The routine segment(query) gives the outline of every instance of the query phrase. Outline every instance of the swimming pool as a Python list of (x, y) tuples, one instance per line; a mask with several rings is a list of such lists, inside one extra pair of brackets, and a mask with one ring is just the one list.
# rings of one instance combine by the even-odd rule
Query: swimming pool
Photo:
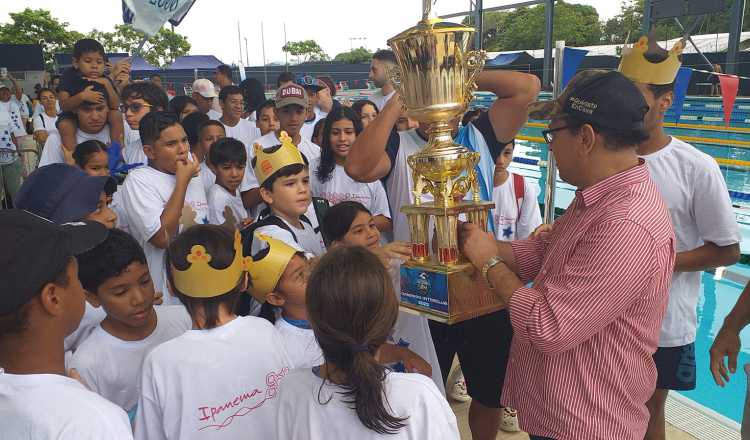
[[(750, 362), (750, 329), (745, 329), (741, 335), (743, 349), (738, 360), (738, 371), (724, 389), (716, 385), (710, 372), (708, 351), (724, 319), (736, 302), (744, 286), (726, 279), (714, 280), (713, 274), (704, 273), (702, 277), (702, 294), (698, 308), (698, 328), (696, 342), (697, 386), (695, 390), (681, 393), (696, 403), (712, 410), (740, 424), (744, 403), (745, 391), (747, 382), (741, 366)], [(546, 177), (547, 144), (523, 140), (518, 140), (516, 146), (512, 170), (535, 180), (539, 183), (541, 191), (539, 198), (541, 204), (544, 200), (544, 184)], [(722, 168), (730, 190), (740, 193), (750, 193), (750, 170), (728, 169)], [(735, 157), (739, 160), (750, 160), (750, 150), (744, 149), (728, 153), (729, 148), (697, 144), (696, 147), (715, 157)], [(575, 188), (559, 179), (557, 182), (555, 208), (566, 209), (575, 196)], [(744, 253), (750, 252), (750, 221), (741, 221), (739, 213), (738, 218), (742, 232), (742, 248)], [(738, 264), (726, 269), (732, 272), (750, 278), (750, 266)], [(541, 137), (541, 128), (526, 127), (520, 137)], [(750, 208), (750, 201), (732, 197), (735, 207)], [(696, 131), (692, 131), (690, 136), (701, 136)]]

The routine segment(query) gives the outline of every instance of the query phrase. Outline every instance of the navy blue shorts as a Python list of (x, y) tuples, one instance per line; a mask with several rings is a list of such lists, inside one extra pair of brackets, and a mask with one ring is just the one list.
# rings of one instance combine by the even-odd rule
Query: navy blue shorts
[(659, 347), (653, 356), (656, 366), (658, 374), (656, 388), (670, 390), (691, 390), (696, 388), (696, 373), (695, 344), (691, 343), (683, 346), (673, 347)]

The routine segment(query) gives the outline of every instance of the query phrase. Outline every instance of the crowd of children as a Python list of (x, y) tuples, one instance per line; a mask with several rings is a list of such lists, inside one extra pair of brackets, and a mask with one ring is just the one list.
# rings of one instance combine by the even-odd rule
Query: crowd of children
[[(14, 200), (16, 209), (0, 211), (3, 281), (0, 290), (0, 414), (7, 422), (8, 438), (71, 439), (323, 439), (459, 439), (457, 422), (445, 396), (473, 401), (469, 416), (474, 438), (494, 438), (498, 428), (519, 431), (518, 413), (499, 404), (513, 331), (507, 309), (450, 327), (399, 309), (400, 264), (411, 256), (407, 225), (399, 208), (412, 197), (406, 157), (425, 145), (424, 128), (408, 120), (384, 74), (394, 54), (380, 50), (373, 59), (371, 76), (383, 89), (369, 101), (359, 101), (350, 108), (333, 99), (336, 88), (321, 79), (299, 84), (283, 75), (273, 101), (254, 93), (252, 84), (233, 85), (224, 68), (219, 92), (206, 78), (195, 81), (192, 96), (169, 99), (160, 86), (150, 82), (117, 83), (104, 75), (105, 52), (98, 42), (85, 38), (74, 45), (72, 68), (63, 76), (57, 130), (46, 134), (39, 168), (29, 175)], [(487, 225), (499, 242), (526, 239), (541, 225), (538, 184), (510, 171), (515, 135), (525, 121), (523, 109), (539, 90), (523, 73), (482, 73), (479, 85), (499, 95), (490, 111), (467, 113), (456, 138), (482, 154), (479, 177), (484, 197), (496, 203)], [(47, 111), (39, 124), (56, 124)], [(462, 366), (453, 366), (457, 354)]]

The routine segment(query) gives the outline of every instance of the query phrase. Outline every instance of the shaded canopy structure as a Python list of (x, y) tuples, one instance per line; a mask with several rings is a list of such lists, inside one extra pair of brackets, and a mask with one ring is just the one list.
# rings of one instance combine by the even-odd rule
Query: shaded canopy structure
[(177, 57), (173, 63), (166, 69), (171, 70), (182, 70), (205, 69), (215, 69), (218, 65), (225, 64), (213, 55), (190, 55), (188, 56), (183, 56)]

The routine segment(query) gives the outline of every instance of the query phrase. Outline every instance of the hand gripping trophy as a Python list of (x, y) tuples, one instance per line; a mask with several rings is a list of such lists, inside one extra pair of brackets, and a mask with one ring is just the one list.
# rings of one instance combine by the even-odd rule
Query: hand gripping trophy
[[(397, 57), (397, 65), (388, 74), (398, 91), (410, 117), (429, 126), (427, 130), (429, 140), (423, 150), (407, 158), (412, 174), (414, 203), (400, 207), (409, 221), (413, 257), (401, 266), (401, 304), (430, 318), (449, 323), (458, 322), (498, 310), (502, 307), (480, 275), (459, 253), (457, 235), (459, 218), (486, 228), (489, 212), (494, 203), (481, 200), (475, 168), (480, 158), (479, 154), (453, 142), (451, 121), (463, 115), (472, 99), (477, 77), (484, 65), (485, 52), (469, 50), (474, 28), (442, 21), (431, 14), (433, 0), (422, 0), (423, 14), (421, 22), (387, 41)], [(433, 221), (436, 229), (434, 246), (429, 245)], [(470, 200), (463, 200), (470, 191), (472, 195)]]

